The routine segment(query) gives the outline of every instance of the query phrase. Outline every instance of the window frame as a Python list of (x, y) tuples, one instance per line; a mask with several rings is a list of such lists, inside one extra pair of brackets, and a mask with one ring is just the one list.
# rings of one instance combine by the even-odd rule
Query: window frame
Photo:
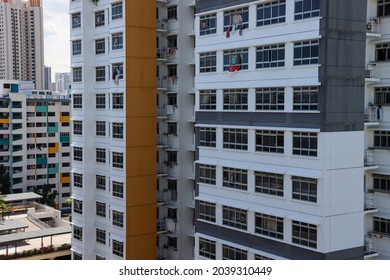
[(318, 155), (318, 133), (312, 132), (293, 132), (292, 140), (293, 142), (292, 149), (292, 153), (294, 156), (298, 156), (317, 157)]
[(100, 202), (101, 201), (96, 201), (96, 216), (105, 218), (106, 216), (106, 209), (107, 211), (106, 203)]
[(96, 228), (95, 232), (96, 236), (96, 242), (104, 245), (106, 244), (106, 230), (100, 229), (101, 228)]
[[(312, 248), (317, 249), (317, 232), (318, 230), (316, 225), (311, 224), (293, 220), (292, 223), (292, 236), (291, 234), (292, 242), (293, 244), (297, 244), (303, 246)], [(314, 239), (313, 237), (315, 237), (315, 241)]]
[(199, 110), (216, 110), (217, 98), (216, 90), (203, 90), (199, 91)]
[(105, 54), (106, 52), (106, 42), (105, 38), (100, 38), (95, 40), (95, 54), (98, 55)]
[(82, 162), (83, 160), (83, 148), (81, 147), (73, 147), (73, 159), (74, 161), (78, 161)]
[(81, 27), (81, 14), (80, 12), (76, 12), (76, 13), (71, 14), (71, 20), (72, 22), (71, 27), (72, 29), (76, 29)]
[(234, 247), (224, 244), (222, 246), (222, 259), (225, 260), (247, 260), (248, 254), (248, 252), (244, 250)]
[(204, 184), (215, 185), (216, 185), (216, 166), (212, 165), (200, 164), (198, 166), (199, 178), (199, 182)]
[(271, 215), (260, 213), (255, 213), (255, 233), (265, 236), (283, 240), (284, 236), (283, 234), (284, 232), (284, 222), (283, 218)]
[(97, 27), (104, 26), (105, 24), (105, 11), (103, 10), (99, 10), (101, 11), (96, 11), (95, 14), (95, 27)]
[(73, 225), (73, 238), (80, 241), (83, 241), (83, 228), (76, 225)]
[(271, 45), (265, 45), (256, 47), (256, 69), (274, 68), (285, 67), (285, 58), (286, 60), (285, 51), (285, 44), (275, 44)]
[(285, 89), (283, 88), (256, 88), (256, 111), (283, 111), (285, 107)]
[(98, 109), (106, 109), (106, 96), (103, 92), (103, 94), (96, 94), (95, 97), (95, 108)]
[(225, 128), (224, 128), (223, 131), (223, 149), (227, 149), (240, 150), (247, 151), (248, 149), (248, 130), (246, 129)]
[(294, 43), (294, 47), (293, 64), (295, 66), (314, 65), (319, 64), (319, 39), (312, 39), (314, 40), (309, 40), (297, 42)]
[(106, 80), (106, 67), (104, 66), (96, 66), (95, 69), (95, 81), (98, 82), (105, 82)]
[(117, 256), (123, 258), (124, 254), (124, 242), (119, 241), (114, 239), (112, 239), (112, 254)]
[(199, 237), (199, 247), (198, 254), (203, 257), (214, 260), (216, 259), (216, 242), (205, 238)]
[(318, 179), (311, 178), (298, 176), (292, 176), (291, 180), (292, 182), (292, 199), (309, 202), (313, 203), (317, 203), (318, 195)]
[(120, 50), (124, 48), (124, 41), (123, 32), (116, 32), (111, 35), (112, 41), (112, 50)]
[(248, 171), (243, 169), (233, 168), (227, 167), (223, 167), (223, 182), (222, 186), (228, 188), (247, 191), (248, 189)]
[(286, 0), (278, 0), (276, 1), (269, 2), (265, 3), (262, 3), (257, 5), (256, 14), (256, 25), (257, 27), (264, 26), (281, 23), (285, 23), (286, 21)]
[(112, 152), (112, 167), (115, 168), (123, 169), (124, 167), (124, 154), (120, 152)]
[(284, 197), (284, 178), (283, 174), (272, 173), (259, 171), (255, 171), (254, 176), (255, 174), (255, 193), (262, 194), (271, 195), (273, 196)]
[(199, 201), (199, 208), (198, 219), (205, 221), (216, 223), (216, 204), (211, 202), (203, 201)]
[(216, 52), (206, 52), (204, 53), (200, 53), (199, 56), (199, 73), (213, 73), (217, 71), (217, 57)]
[[(122, 93), (112, 93), (112, 109), (116, 110), (120, 110), (124, 109), (124, 94)], [(119, 101), (121, 102), (118, 102)]]
[(319, 109), (319, 87), (317, 86), (304, 86), (302, 87), (294, 87), (293, 90), (293, 110), (296, 111), (318, 111)]
[(73, 134), (76, 135), (83, 135), (83, 121), (79, 120), (74, 120), (73, 123)]
[(74, 171), (73, 176), (73, 185), (74, 187), (83, 188), (83, 174), (79, 173), (75, 173)]
[(72, 41), (72, 55), (74, 56), (83, 54), (82, 53), (82, 41), (80, 40), (76, 40)]
[(106, 176), (102, 175), (96, 174), (95, 178), (96, 180), (96, 189), (105, 191), (106, 189), (107, 180)]
[(284, 131), (272, 130), (256, 130), (255, 135), (255, 151), (258, 152), (284, 154)]
[(247, 48), (238, 48), (240, 49), (236, 49), (224, 50), (223, 55), (223, 71), (229, 71), (230, 73), (231, 66), (240, 66), (240, 69), (237, 70), (248, 70), (248, 68), (249, 62), (248, 64), (249, 56), (249, 49)]
[(111, 20), (114, 20), (123, 18), (123, 4), (121, 0), (120, 2), (112, 3), (111, 6)]
[(215, 148), (216, 146), (216, 128), (208, 127), (199, 127), (199, 132), (198, 130), (199, 136), (199, 141), (198, 146), (203, 147), (208, 147)]
[(96, 163), (104, 163), (105, 165), (106, 161), (106, 155), (107, 153), (105, 148), (96, 148)]
[(207, 35), (216, 34), (217, 30), (217, 17), (216, 13), (214, 13), (212, 14), (200, 16), (199, 25), (199, 35), (202, 36)]
[(124, 123), (118, 122), (113, 122), (112, 125), (112, 138), (115, 139), (124, 139)]
[(237, 229), (246, 231), (248, 227), (248, 211), (239, 208), (222, 205), (222, 225), (230, 227)]
[[(294, 11), (294, 20), (301, 20), (320, 16), (320, 0), (295, 0)], [(316, 7), (313, 8), (313, 4), (314, 5), (318, 6), (317, 10)], [(309, 2), (310, 4), (310, 8), (307, 7)]]
[(248, 110), (248, 89), (224, 89), (223, 92), (223, 110)]
[(112, 210), (112, 225), (115, 226), (122, 228), (124, 228), (124, 214), (125, 213), (121, 212), (115, 210)]

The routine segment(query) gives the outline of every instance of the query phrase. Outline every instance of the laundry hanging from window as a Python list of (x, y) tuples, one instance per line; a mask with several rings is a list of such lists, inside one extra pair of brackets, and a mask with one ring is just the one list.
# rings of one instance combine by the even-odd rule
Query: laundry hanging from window
[(114, 81), (117, 86), (119, 83), (119, 78), (121, 73), (120, 72), (120, 67), (118, 66), (114, 68), (112, 78)]
[(242, 64), (242, 56), (240, 54), (236, 54), (231, 56), (231, 65), (229, 69), (229, 72), (236, 72), (240, 70), (241, 70)]

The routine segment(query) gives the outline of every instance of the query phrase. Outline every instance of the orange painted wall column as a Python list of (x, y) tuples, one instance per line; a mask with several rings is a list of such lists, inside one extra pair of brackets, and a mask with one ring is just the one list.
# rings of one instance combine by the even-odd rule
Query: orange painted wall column
[(126, 154), (126, 240), (126, 259), (132, 260), (137, 259), (156, 259), (156, 182), (157, 178), (156, 161), (156, 134), (157, 130), (156, 101), (157, 92), (156, 81), (156, 0), (143, 0), (141, 1), (126, 1), (125, 9), (126, 25)]

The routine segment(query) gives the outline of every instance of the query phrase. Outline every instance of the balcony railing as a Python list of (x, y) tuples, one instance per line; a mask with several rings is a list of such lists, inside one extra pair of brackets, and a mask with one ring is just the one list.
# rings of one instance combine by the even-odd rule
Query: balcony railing
[(374, 210), (378, 208), (376, 208), (375, 197), (375, 193), (371, 192), (366, 192), (365, 195), (365, 199), (364, 210), (368, 211), (370, 210)]
[(365, 152), (364, 161), (364, 165), (367, 166), (373, 166), (377, 165), (375, 163), (374, 150), (370, 149), (367, 149)]
[(377, 122), (381, 120), (382, 120), (383, 112), (384, 111), (380, 108), (376, 106), (370, 106), (365, 109), (365, 122)]
[(379, 73), (377, 65), (375, 62), (369, 62), (367, 65), (365, 72), (365, 78), (368, 79), (375, 79), (375, 80), (379, 79)]
[(368, 20), (366, 24), (366, 31), (368, 35), (374, 34), (372, 35), (380, 34), (380, 18), (375, 18), (373, 17)]

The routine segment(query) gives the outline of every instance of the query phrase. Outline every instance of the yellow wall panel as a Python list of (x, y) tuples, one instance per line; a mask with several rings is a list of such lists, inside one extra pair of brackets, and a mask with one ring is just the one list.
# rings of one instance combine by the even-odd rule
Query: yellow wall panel
[[(126, 49), (128, 54), (133, 57), (148, 58), (152, 58), (156, 56), (156, 40), (155, 38), (156, 34), (156, 30), (152, 29), (132, 27), (128, 27), (128, 32), (130, 32), (131, 36), (126, 37)], [(154, 72), (150, 74), (156, 74)]]
[(10, 123), (10, 119), (9, 118), (7, 119), (0, 119), (0, 124), (9, 124)]
[[(157, 137), (156, 133), (157, 129), (156, 121), (156, 117), (150, 117), (148, 118), (127, 118), (127, 129), (126, 133), (127, 145), (139, 147), (144, 146), (157, 146)], [(143, 133), (134, 133), (134, 131), (143, 131)]]
[(132, 97), (126, 99), (126, 116), (129, 117), (156, 117), (156, 107), (157, 91), (155, 86), (151, 88), (128, 88), (126, 89), (128, 97)]
[(140, 205), (151, 204), (155, 205), (157, 203), (156, 200), (157, 193), (156, 190), (156, 178), (153, 174), (149, 176), (128, 177), (126, 180), (127, 184), (131, 186), (130, 188), (127, 188), (126, 192), (127, 206), (135, 206)]
[(126, 1), (126, 25), (130, 26), (134, 26), (150, 28), (156, 28), (156, 0), (143, 0), (141, 1), (130, 1)]
[[(127, 176), (136, 176), (153, 175), (157, 173), (156, 166), (156, 159), (157, 161), (156, 150), (157, 150), (156, 146), (140, 147), (130, 147), (128, 146), (126, 150)], [(155, 137), (156, 139), (156, 134)]]
[[(157, 79), (156, 76), (156, 58), (148, 58), (130, 57), (126, 57), (126, 74), (127, 72), (126, 83), (127, 87), (139, 87), (152, 88), (156, 88)], [(155, 99), (156, 101), (156, 96)]]
[(61, 114), (60, 118), (60, 122), (70, 122), (70, 116), (62, 116)]
[(59, 151), (59, 143), (55, 143), (55, 147), (49, 147), (48, 150), (49, 153), (58, 153)]
[[(156, 217), (156, 204), (150, 204), (148, 205), (137, 206), (131, 207), (126, 207), (126, 221), (127, 227), (126, 236), (133, 236), (150, 233), (155, 233), (157, 228)], [(153, 223), (149, 222), (153, 219)]]
[(155, 260), (157, 255), (156, 248), (157, 247), (156, 236), (155, 234), (147, 234), (143, 235), (127, 238), (126, 247), (126, 260)]

